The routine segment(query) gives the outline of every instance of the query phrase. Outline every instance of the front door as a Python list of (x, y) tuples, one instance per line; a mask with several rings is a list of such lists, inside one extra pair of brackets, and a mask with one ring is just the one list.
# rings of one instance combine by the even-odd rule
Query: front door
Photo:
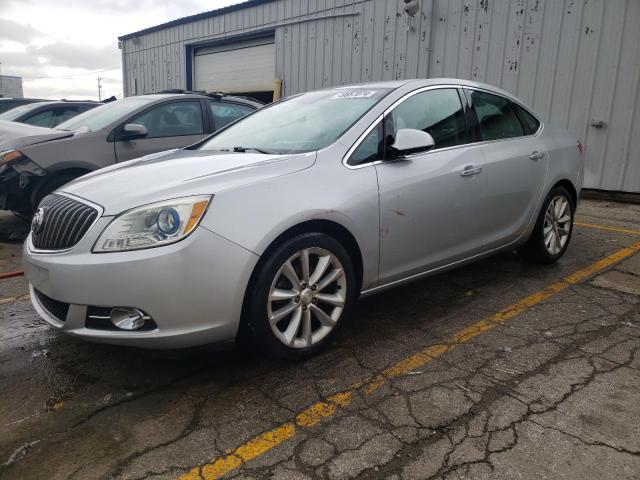
[(131, 140), (120, 139), (115, 142), (115, 150), (117, 161), (120, 162), (157, 152), (191, 145), (204, 137), (205, 131), (201, 102), (197, 100), (183, 100), (170, 102), (155, 106), (131, 119), (126, 122), (145, 126), (148, 132), (146, 137)]
[(469, 145), (459, 88), (439, 88), (426, 90), (408, 97), (385, 116), (385, 133), (387, 137), (403, 127), (427, 131), (434, 138), (435, 146), (431, 151), (393, 160), (387, 160), (376, 164), (379, 185), (381, 258), (380, 265), (380, 284), (382, 285), (446, 265), (478, 253), (482, 250), (481, 225), (486, 214), (484, 209), (485, 181), (482, 146)]

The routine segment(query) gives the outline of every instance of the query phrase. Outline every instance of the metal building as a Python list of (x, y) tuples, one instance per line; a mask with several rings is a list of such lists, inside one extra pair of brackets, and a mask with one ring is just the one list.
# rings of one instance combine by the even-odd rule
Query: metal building
[(22, 77), (0, 75), (0, 98), (23, 98)]
[(587, 145), (585, 187), (615, 191), (640, 192), (640, 0), (415, 0), (421, 9), (413, 17), (405, 11), (405, 0), (254, 0), (188, 17), (120, 37), (125, 96), (173, 88), (201, 89), (250, 94), (266, 100), (272, 96), (276, 79), (281, 80), (283, 96), (323, 87), (369, 81), (422, 77), (458, 77), (482, 81), (502, 87), (527, 102), (548, 121), (571, 130)]

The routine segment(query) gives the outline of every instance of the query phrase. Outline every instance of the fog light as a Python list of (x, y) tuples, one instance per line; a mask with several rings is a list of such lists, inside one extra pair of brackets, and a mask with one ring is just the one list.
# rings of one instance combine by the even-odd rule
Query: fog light
[(140, 329), (145, 324), (145, 314), (137, 309), (113, 308), (110, 313), (110, 319), (113, 325), (120, 329), (131, 331)]

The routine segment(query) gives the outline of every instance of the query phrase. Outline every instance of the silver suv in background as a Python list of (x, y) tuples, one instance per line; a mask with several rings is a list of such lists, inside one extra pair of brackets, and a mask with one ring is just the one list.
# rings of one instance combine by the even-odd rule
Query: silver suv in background
[(102, 102), (92, 101), (61, 100), (59, 101), (50, 101), (36, 102), (18, 106), (0, 114), (0, 131), (4, 122), (8, 121), (28, 124), (29, 125), (53, 128), (62, 123), (74, 117), (91, 109), (102, 105)]
[(0, 114), (19, 106), (33, 103), (47, 101), (43, 99), (19, 98), (0, 98)]
[(172, 90), (155, 94), (130, 97), (95, 108), (58, 125), (55, 129), (45, 128), (11, 122), (0, 122), (0, 210), (12, 210), (29, 215), (46, 195), (72, 180), (92, 171), (117, 163), (153, 153), (179, 148), (195, 143), (210, 134), (263, 106), (260, 102), (242, 97)]

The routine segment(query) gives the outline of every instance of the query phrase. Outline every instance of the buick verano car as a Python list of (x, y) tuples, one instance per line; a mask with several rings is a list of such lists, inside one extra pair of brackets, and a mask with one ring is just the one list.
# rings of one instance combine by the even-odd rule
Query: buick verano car
[(508, 93), (481, 83), (449, 79), (433, 79), (377, 83), (329, 89), (294, 96), (259, 110), (193, 146), (129, 161), (82, 177), (41, 201), (24, 248), (24, 263), (34, 307), (47, 322), (67, 333), (95, 341), (143, 347), (184, 347), (233, 340), (246, 331), (268, 354), (296, 360), (314, 354), (330, 343), (358, 296), (368, 295), (503, 251), (517, 248), (528, 259), (548, 264), (559, 259), (568, 247), (583, 174), (582, 147), (572, 134), (546, 124), (519, 100)]

